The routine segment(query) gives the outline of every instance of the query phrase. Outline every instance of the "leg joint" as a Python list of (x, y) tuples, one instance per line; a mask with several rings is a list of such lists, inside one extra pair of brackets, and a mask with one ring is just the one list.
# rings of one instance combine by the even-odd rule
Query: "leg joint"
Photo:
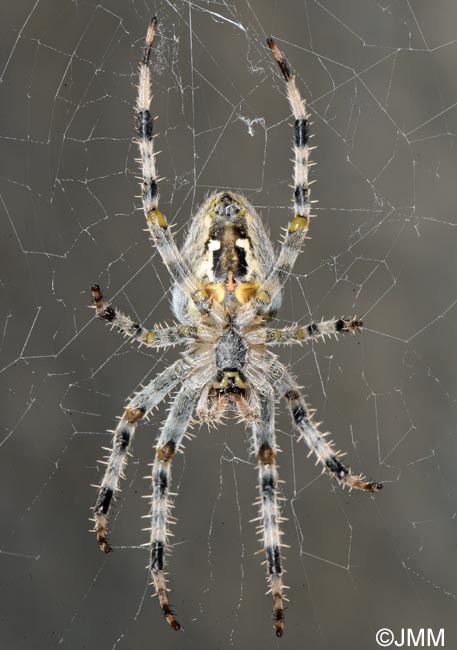
[(138, 407), (136, 408), (128, 408), (125, 410), (124, 417), (130, 424), (135, 424), (143, 418), (145, 414), (145, 409)]
[(273, 464), (275, 457), (275, 452), (272, 448), (268, 443), (264, 442), (260, 446), (257, 452), (257, 457), (260, 462), (264, 465), (269, 465)]
[(169, 441), (162, 447), (158, 447), (157, 452), (157, 458), (161, 461), (167, 462), (171, 460), (176, 450), (176, 446), (174, 442)]

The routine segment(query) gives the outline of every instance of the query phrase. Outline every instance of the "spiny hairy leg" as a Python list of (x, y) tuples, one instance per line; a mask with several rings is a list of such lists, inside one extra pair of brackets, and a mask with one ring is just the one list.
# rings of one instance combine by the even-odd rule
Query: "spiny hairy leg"
[(159, 202), (157, 169), (156, 164), (156, 153), (154, 147), (154, 133), (153, 120), (150, 110), (152, 97), (151, 92), (151, 79), (150, 66), (153, 43), (158, 23), (158, 18), (154, 17), (151, 22), (146, 35), (143, 57), (140, 63), (136, 112), (137, 134), (137, 143), (139, 148), (142, 179), (142, 197), (143, 209), (147, 224), (152, 240), (175, 283), (179, 284), (186, 293), (191, 296), (195, 306), (200, 312), (205, 313), (209, 311), (211, 307), (208, 297), (199, 285), (193, 280), (191, 272), (177, 247), (169, 226), (165, 217), (158, 207)]
[(142, 180), (142, 198), (145, 217), (154, 209), (157, 222), (162, 221), (162, 226), (166, 226), (165, 219), (158, 210), (158, 197), (157, 174), (155, 160), (153, 119), (150, 112), (151, 92), (150, 64), (153, 43), (158, 21), (156, 16), (151, 21), (146, 36), (143, 57), (140, 63), (136, 116), (138, 136), (138, 144), (141, 158)]
[(169, 488), (171, 476), (171, 463), (175, 450), (175, 444), (170, 440), (162, 447), (157, 448), (152, 474), (153, 492), (151, 553), (150, 566), (158, 599), (166, 620), (173, 629), (180, 630), (181, 626), (175, 617), (170, 607), (167, 592), (168, 591), (164, 572), (165, 552), (167, 541), (171, 504), (169, 498)]
[(294, 218), (290, 224), (286, 238), (295, 233), (306, 232), (309, 226), (310, 208), (310, 183), (308, 177), (310, 167), (309, 156), (311, 149), (309, 145), (310, 134), (309, 129), (309, 118), (304, 101), (301, 97), (295, 82), (295, 77), (291, 73), (287, 60), (276, 44), (273, 38), (269, 36), (267, 43), (277, 62), (286, 83), (287, 95), (294, 118), (294, 139), (293, 143), (294, 157)]
[(198, 392), (202, 386), (194, 385), (190, 379), (190, 384), (182, 387), (171, 406), (169, 413), (159, 437), (152, 472), (152, 497), (151, 512), (150, 569), (161, 608), (166, 620), (173, 629), (180, 630), (181, 626), (171, 610), (168, 599), (165, 572), (165, 555), (168, 543), (169, 532), (168, 527), (171, 519), (170, 512), (171, 507), (170, 496), (171, 462), (174, 454), (178, 451), (190, 421)]
[(309, 172), (311, 165), (309, 161), (309, 156), (312, 149), (309, 145), (310, 134), (309, 125), (309, 116), (304, 103), (296, 86), (295, 77), (291, 73), (287, 61), (278, 48), (274, 40), (270, 37), (266, 41), (277, 62), (286, 83), (287, 95), (294, 119), (294, 136), (293, 140), (294, 162), (294, 187), (293, 192), (294, 216), (288, 225), (281, 247), (270, 274), (261, 288), (270, 298), (274, 303), (275, 295), (281, 291), (293, 268), (299, 253), (303, 250), (309, 226), (311, 206)]
[(343, 333), (350, 333), (354, 334), (360, 331), (363, 326), (363, 322), (355, 317), (351, 318), (330, 319), (326, 321), (314, 322), (306, 326), (302, 327), (295, 325), (281, 329), (265, 328), (254, 328), (246, 333), (245, 338), (248, 343), (255, 344), (264, 343), (269, 346), (298, 344), (310, 341), (314, 341)]
[(279, 506), (278, 485), (279, 481), (276, 463), (276, 445), (274, 427), (274, 396), (260, 398), (260, 419), (252, 425), (255, 453), (258, 460), (259, 507), (260, 511), (257, 521), (259, 521), (258, 532), (262, 540), (262, 545), (266, 555), (267, 575), (269, 590), (273, 597), (274, 606), (273, 615), (275, 622), (276, 636), (282, 637), (284, 629), (284, 597), (283, 572), (281, 552), (281, 536), (280, 523), (284, 520), (281, 516)]
[(316, 458), (316, 464), (321, 463), (326, 470), (336, 477), (341, 485), (371, 492), (377, 492), (382, 489), (383, 484), (375, 481), (368, 481), (361, 475), (355, 475), (340, 460), (345, 454), (335, 450), (333, 441), (326, 440), (328, 433), (319, 432), (319, 423), (313, 422), (313, 412), (308, 407), (303, 397), (287, 371), (277, 385), (277, 389), (285, 399), (291, 414), (294, 428), (310, 450), (309, 455), (314, 454)]
[(113, 441), (106, 464), (106, 469), (101, 484), (97, 486), (99, 490), (94, 509), (95, 530), (100, 548), (103, 552), (108, 553), (112, 550), (108, 540), (108, 516), (111, 504), (119, 488), (119, 482), (123, 475), (123, 469), (126, 462), (128, 453), (137, 425), (154, 408), (162, 401), (177, 384), (188, 376), (191, 370), (190, 366), (183, 359), (179, 360), (158, 375), (141, 390), (131, 398), (116, 428), (113, 432)]
[(165, 217), (158, 208), (159, 196), (156, 163), (156, 153), (154, 149), (154, 135), (153, 120), (150, 110), (152, 97), (151, 92), (151, 79), (150, 68), (152, 48), (158, 22), (157, 16), (151, 20), (146, 37), (143, 57), (140, 63), (136, 115), (138, 143), (142, 176), (142, 200), (144, 213), (151, 236), (161, 255), (164, 262), (175, 281), (181, 283), (188, 291), (193, 292), (197, 289), (190, 279), (190, 272), (180, 254), (172, 236)]
[(123, 468), (127, 458), (128, 449), (136, 428), (137, 424), (144, 416), (145, 412), (143, 408), (127, 408), (122, 416), (114, 433), (113, 442), (104, 477), (101, 485), (99, 491), (94, 509), (95, 529), (99, 546), (104, 553), (109, 553), (112, 549), (108, 541), (108, 512), (114, 495), (118, 488), (119, 480), (123, 475)]
[[(266, 302), (266, 296), (273, 304), (277, 293), (281, 291), (293, 268), (298, 255), (304, 248), (309, 226), (311, 202), (310, 195), (310, 183), (308, 177), (310, 168), (309, 155), (311, 151), (309, 144), (309, 115), (295, 83), (295, 77), (291, 73), (287, 61), (278, 48), (274, 40), (270, 37), (267, 41), (268, 46), (274, 55), (286, 83), (287, 96), (294, 118), (294, 136), (293, 140), (294, 162), (294, 217), (289, 223), (280, 249), (270, 274), (263, 284), (260, 291), (266, 295), (258, 297)], [(260, 305), (264, 310), (266, 306)]]
[(176, 345), (190, 342), (199, 336), (199, 327), (193, 325), (157, 326), (150, 331), (134, 321), (128, 316), (105, 300), (100, 289), (99, 285), (92, 285), (92, 304), (96, 311), (96, 316), (98, 318), (139, 344), (154, 348), (164, 348)]
[(286, 84), (287, 95), (294, 119), (294, 135), (293, 140), (294, 162), (293, 187), (293, 203), (294, 215), (287, 228), (279, 251), (268, 275), (261, 283), (256, 294), (251, 301), (240, 310), (237, 319), (239, 323), (249, 324), (258, 314), (267, 315), (275, 313), (280, 303), (280, 295), (300, 253), (304, 248), (311, 217), (310, 210), (311, 209), (309, 171), (312, 165), (308, 159), (313, 148), (309, 146), (310, 135), (309, 124), (309, 117), (304, 101), (301, 97), (285, 57), (277, 46), (273, 38), (269, 36), (267, 43), (275, 58)]

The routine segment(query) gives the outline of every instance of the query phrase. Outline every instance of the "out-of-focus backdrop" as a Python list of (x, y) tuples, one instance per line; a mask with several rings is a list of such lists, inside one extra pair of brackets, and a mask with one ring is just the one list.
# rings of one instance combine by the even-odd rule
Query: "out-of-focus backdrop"
[[(452, 0), (407, 2), (236, 0), (232, 2), (24, 0), (4, 3), (0, 43), (1, 142), (0, 207), (2, 217), (0, 313), (2, 419), (0, 423), (1, 599), (0, 646), (6, 650), (63, 648), (108, 650), (249, 648), (376, 649), (375, 631), (389, 627), (401, 642), (401, 629), (444, 631), (446, 647), (456, 647), (456, 431), (456, 260), (457, 6)], [(312, 116), (315, 214), (308, 244), (285, 291), (281, 324), (357, 313), (367, 325), (359, 336), (282, 351), (312, 404), (353, 468), (386, 484), (377, 496), (342, 491), (309, 460), (278, 406), (278, 436), (284, 497), (287, 584), (291, 587), (284, 639), (275, 639), (255, 528), (256, 473), (245, 430), (232, 420), (218, 431), (195, 427), (196, 437), (175, 461), (173, 479), (177, 493), (171, 567), (171, 599), (186, 630), (178, 635), (166, 626), (148, 583), (145, 515), (154, 442), (166, 405), (138, 430), (123, 489), (112, 518), (113, 555), (100, 554), (88, 520), (102, 470), (97, 461), (128, 395), (179, 354), (137, 350), (92, 318), (89, 289), (95, 281), (126, 311), (147, 324), (169, 320), (170, 281), (145, 233), (139, 198), (133, 116), (138, 62), (147, 25), (153, 13), (161, 19), (152, 62), (161, 205), (181, 242), (192, 213), (209, 190), (228, 188), (243, 192), (259, 209), (276, 242), (291, 213), (291, 118), (283, 83), (264, 39), (272, 33), (289, 59)]]

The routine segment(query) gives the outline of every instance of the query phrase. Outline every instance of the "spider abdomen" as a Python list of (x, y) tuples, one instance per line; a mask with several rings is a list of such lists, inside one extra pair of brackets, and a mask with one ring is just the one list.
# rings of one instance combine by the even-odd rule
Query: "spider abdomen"
[[(222, 191), (213, 193), (203, 202), (192, 221), (182, 249), (183, 259), (193, 271), (193, 277), (201, 283), (203, 291), (210, 300), (222, 305), (229, 312), (233, 314), (242, 306), (247, 304), (257, 293), (260, 285), (270, 271), (274, 257), (273, 247), (263, 223), (254, 208), (244, 196), (235, 192)], [(189, 322), (198, 316), (193, 302), (178, 284), (173, 291), (173, 304), (175, 313), (180, 322)]]

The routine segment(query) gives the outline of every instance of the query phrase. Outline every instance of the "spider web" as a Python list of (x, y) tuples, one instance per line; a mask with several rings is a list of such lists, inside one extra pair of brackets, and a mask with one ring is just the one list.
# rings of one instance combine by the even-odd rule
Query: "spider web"
[[(454, 62), (457, 52), (457, 10), (454, 2), (332, 0), (155, 2), (25, 0), (10, 4), (2, 27), (0, 74), (2, 98), (0, 201), (4, 234), (0, 336), (3, 415), (0, 429), (2, 501), (2, 648), (9, 648), (200, 648), (375, 648), (378, 628), (445, 628), (447, 648), (455, 646), (455, 521), (457, 490), (455, 478), (456, 396), (454, 341), (457, 319), (454, 260), (457, 241), (455, 198), (457, 91)], [(93, 320), (88, 289), (97, 280), (116, 304), (143, 323), (169, 322), (169, 279), (145, 235), (138, 197), (136, 154), (132, 139), (137, 63), (148, 20), (155, 12), (161, 19), (153, 65), (154, 93), (162, 209), (174, 222), (180, 239), (196, 206), (209, 190), (229, 188), (244, 192), (261, 212), (276, 242), (289, 217), (292, 133), (283, 84), (263, 40), (271, 32), (287, 55), (311, 111), (316, 144), (313, 197), (318, 200), (309, 243), (285, 291), (282, 323), (357, 314), (367, 325), (362, 335), (282, 352), (313, 405), (354, 469), (386, 483), (378, 496), (343, 492), (306, 459), (306, 449), (291, 437), (288, 419), (278, 411), (278, 437), (284, 498), (287, 583), (291, 589), (284, 641), (275, 640), (254, 528), (256, 479), (244, 429), (232, 421), (218, 431), (194, 430), (197, 436), (174, 465), (173, 482), (179, 492), (171, 572), (172, 599), (186, 632), (175, 636), (162, 620), (144, 569), (148, 557), (141, 517), (147, 513), (148, 475), (155, 435), (166, 411), (162, 407), (137, 434), (121, 497), (112, 518), (114, 553), (106, 558), (99, 553), (87, 522), (101, 470), (96, 461), (125, 399), (137, 385), (165, 367), (177, 354), (138, 351)]]

